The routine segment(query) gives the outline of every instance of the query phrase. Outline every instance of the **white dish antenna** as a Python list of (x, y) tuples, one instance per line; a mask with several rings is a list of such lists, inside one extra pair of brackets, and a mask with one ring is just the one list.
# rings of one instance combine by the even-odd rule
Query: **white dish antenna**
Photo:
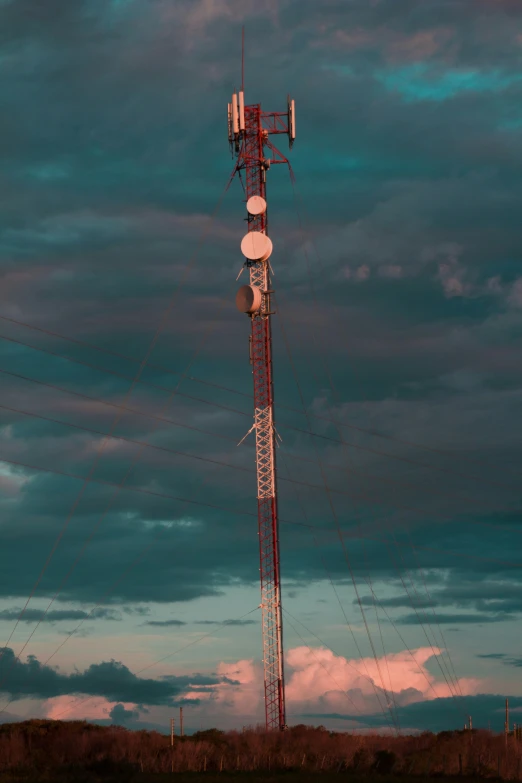
[(260, 196), (256, 195), (249, 198), (246, 205), (248, 213), (253, 216), (261, 215), (265, 213), (267, 208), (267, 204), (264, 198)]
[(261, 291), (257, 286), (245, 285), (238, 289), (236, 296), (236, 305), (239, 311), (243, 313), (252, 314), (260, 310), (262, 302), (262, 296)]
[(249, 260), (253, 262), (264, 262), (272, 255), (273, 246), (272, 242), (268, 236), (261, 232), (251, 231), (245, 235), (241, 243), (241, 250), (244, 256)]

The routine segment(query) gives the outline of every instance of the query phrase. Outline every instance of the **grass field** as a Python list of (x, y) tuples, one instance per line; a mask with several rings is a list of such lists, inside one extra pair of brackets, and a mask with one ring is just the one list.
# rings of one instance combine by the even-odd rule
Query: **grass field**
[[(358, 775), (345, 771), (340, 773), (322, 772), (304, 772), (296, 769), (296, 771), (248, 772), (212, 774), (190, 773), (174, 774), (178, 783), (224, 783), (228, 781), (236, 783), (278, 783), (338, 783), (347, 779), (352, 783), (398, 783), (399, 779), (403, 783), (415, 783), (426, 778), (417, 776), (379, 775), (375, 773), (369, 773), (365, 775)], [(173, 781), (173, 774), (166, 774), (137, 777), (136, 781), (154, 780), (158, 783), (162, 781)], [(429, 776), (430, 783), (462, 783), (462, 777), (435, 777)], [(465, 778), (469, 783), (473, 778)]]

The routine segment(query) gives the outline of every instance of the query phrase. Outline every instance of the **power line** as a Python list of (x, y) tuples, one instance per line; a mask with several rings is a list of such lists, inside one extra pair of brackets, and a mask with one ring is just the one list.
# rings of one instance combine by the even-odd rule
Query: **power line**
[(238, 440), (229, 436), (214, 432), (166, 417), (156, 415), (152, 413), (148, 413), (132, 407), (120, 405), (102, 398), (75, 391), (47, 382), (0, 368), (0, 373), (12, 377), (67, 394), (91, 402), (95, 402), (109, 407), (114, 408), (152, 420), (165, 422), (171, 425), (197, 432), (209, 436), (226, 440), (235, 444)]
[[(351, 634), (353, 641), (361, 659), (364, 663), (364, 658), (361, 651), (352, 627), (344, 610), (344, 607), (341, 605), (347, 626)], [(309, 524), (307, 511), (302, 503), (297, 487), (294, 487), (295, 495), (303, 517), (310, 528), (315, 527)], [(369, 675), (366, 663), (365, 666), (368, 678), (374, 689), (375, 695), (378, 702), (384, 715), (385, 713), (381, 703), (377, 687)], [(280, 448), (283, 453), (283, 459), (287, 475), (290, 476), (290, 471), (285, 459), (284, 449)], [(397, 726), (400, 732), (400, 727), (395, 707), (395, 718), (397, 722)], [(333, 589), (336, 590), (331, 579)]]
[[(147, 444), (143, 443), (137, 453), (133, 458), (120, 484), (116, 487), (104, 510), (86, 538), (77, 557), (61, 582), (57, 590), (16, 657), (0, 681), (0, 688), (9, 672), (21, 655), (34, 635), (53, 604), (61, 593), (96, 533), (126, 481), (145, 448)], [(101, 456), (102, 450), (100, 450), (84, 481), (81, 489), (66, 521), (68, 523), (87, 485), (90, 481)], [(4, 648), (5, 651), (28, 605), (31, 598), (43, 575), (43, 570), (18, 619)], [(114, 420), (113, 424), (108, 434), (104, 436), (104, 446), (113, 435), (113, 430), (123, 414), (121, 413)], [(176, 393), (176, 387), (171, 393), (161, 412), (167, 408)], [(194, 353), (189, 363), (189, 368), (195, 360), (203, 345), (202, 341), (197, 352)], [(54, 552), (61, 537), (60, 535), (51, 551), (51, 557)], [(49, 557), (44, 569), (46, 569), (50, 561)], [(125, 398), (130, 394), (131, 388)], [(158, 423), (154, 426), (157, 430)]]
[[(139, 380), (144, 369), (161, 334), (165, 328), (178, 296), (197, 257), (199, 251), (213, 223), (230, 184), (230, 179), (222, 192), (217, 202), (206, 228), (202, 233), (194, 252), (185, 266), (180, 280), (164, 311), (143, 359), (123, 399), (123, 404), (125, 404)], [(1, 660), (14, 633), (44, 575), (63, 536), (78, 506), (100, 460), (107, 443), (123, 414), (122, 410), (115, 415), (106, 437), (102, 442), (79, 491), (70, 509), (63, 525), (49, 553), (42, 569), (22, 609), (7, 641), (0, 655)], [(44, 613), (43, 618), (60, 593), (63, 586), (67, 581), (107, 512), (109, 505), (85, 541), (79, 556), (74, 562), (60, 586), (59, 591), (55, 594)], [(43, 620), (39, 620), (19, 654), (21, 654)], [(125, 483), (127, 477), (134, 464), (134, 460), (122, 482)], [(198, 353), (194, 353), (187, 369), (191, 366)], [(167, 401), (167, 406), (176, 392), (177, 386)]]
[[(363, 662), (369, 679), (373, 682), (373, 680), (370, 676), (365, 661), (365, 659), (361, 651), (353, 630), (350, 623), (344, 606), (339, 595), (338, 591), (335, 586), (333, 579), (324, 559), (320, 557), (321, 562), (328, 577), (335, 596), (340, 607), (346, 623), (360, 657)], [(385, 689), (383, 689), (390, 711), (393, 705), (395, 717), (394, 721), (400, 733), (400, 726), (396, 702), (390, 675), (388, 670), (388, 678), (390, 681), (390, 688), (391, 698)], [(374, 682), (376, 696), (380, 705), (380, 700), (377, 691), (377, 687)], [(315, 536), (313, 536), (314, 546), (319, 550)], [(373, 585), (372, 587), (372, 596), (373, 594)]]
[[(388, 544), (385, 539), (386, 545), (398, 576), (420, 626), (432, 651), (434, 657), (445, 680), (451, 695), (455, 697), (457, 693), (458, 689), (452, 680), (451, 674), (448, 669), (444, 670), (443, 663), (445, 663), (440, 651), (437, 653), (432, 642), (420, 617), (418, 609), (413, 600), (405, 583), (404, 578), (398, 566), (389, 549)], [(395, 543), (396, 548), (403, 561), (402, 555), (397, 544), (395, 537), (392, 532), (392, 537)], [(413, 581), (410, 575), (410, 582), (414, 591), (417, 594)], [(433, 634), (430, 623), (427, 621), (428, 626)], [(426, 621), (426, 613), (423, 612)], [(422, 612), (422, 607), (418, 607)]]
[[(423, 668), (419, 665), (401, 633), (386, 610), (384, 606), (374, 591), (373, 586), (367, 583), (373, 595), (374, 600), (378, 603), (392, 627), (395, 631), (415, 665), (426, 681), (437, 699), (441, 698), (437, 693), (433, 685), (428, 678)], [(338, 602), (345, 617), (348, 622), (345, 611), (338, 593), (336, 589), (331, 575), (322, 557), (320, 557), (322, 563), (333, 589)], [(452, 697), (455, 708), (460, 712), (456, 699), (450, 688), (450, 694)], [(315, 547), (319, 552), (319, 547), (314, 533), (312, 538)], [(322, 532), (317, 528), (310, 525), (310, 528), (318, 532)], [(462, 714), (467, 715), (464, 711)]]
[[(163, 416), (160, 416), (116, 403), (108, 401), (102, 398), (68, 389), (61, 386), (27, 376), (22, 374), (0, 369), (1, 374), (65, 393), (83, 399), (127, 412), (156, 421), (164, 422), (174, 426), (232, 442), (237, 445), (237, 439), (223, 434), (214, 432)], [(359, 470), (350, 466), (349, 471), (367, 478), (372, 478), (389, 483), (398, 485), (416, 487), (414, 483), (398, 479), (394, 479), (369, 472)], [(442, 496), (453, 497), (462, 502), (473, 503), (474, 499), (447, 490), (441, 491), (437, 490), (437, 495)], [(299, 454), (288, 452), (290, 458), (316, 465), (316, 461)], [(346, 467), (328, 462), (322, 462), (325, 466), (335, 470), (346, 472)], [(517, 509), (499, 507), (493, 504), (494, 510), (498, 512), (512, 513), (517, 511)], [(499, 529), (499, 526), (477, 520), (473, 523)], [(401, 507), (405, 510), (426, 513), (421, 509), (414, 507)], [(245, 412), (235, 409), (227, 408), (227, 410), (243, 415), (248, 416)], [(60, 421), (65, 426), (76, 427), (76, 425)], [(350, 445), (342, 439), (338, 442), (342, 445)], [(314, 433), (305, 432), (313, 436)], [(288, 428), (282, 425), (281, 429)], [(93, 433), (97, 431), (90, 429)]]
[[(80, 628), (106, 600), (106, 599), (112, 595), (115, 589), (134, 569), (152, 547), (161, 537), (166, 535), (165, 530), (161, 529), (138, 554), (130, 564), (109, 587), (95, 606), (93, 606), (86, 616), (82, 618), (73, 630), (69, 632), (65, 638), (52, 653), (41, 664), (44, 668)], [(13, 695), (12, 698), (6, 702), (0, 711), (0, 716), (6, 710), (15, 699)]]
[[(382, 688), (389, 704), (390, 702), (378, 660), (377, 655), (358, 588), (348, 554), (342, 536), (336, 510), (332, 499), (331, 492), (327, 482), (321, 459), (314, 443), (314, 448), (325, 490), (335, 526), (336, 527), (343, 551), (344, 556), (350, 575), (363, 621), (381, 681)], [(287, 354), (301, 402), (302, 409), (306, 411), (306, 407), (304, 402), (304, 398), (296, 371), (283, 322), (279, 319)], [(389, 706), (392, 721), (394, 721), (393, 709)], [(308, 417), (307, 418), (308, 426), (311, 427)]]
[[(432, 683), (431, 683), (422, 667), (417, 662), (412, 652), (398, 628), (391, 618), (386, 609), (378, 597), (374, 592), (372, 587), (370, 587), (375, 599), (388, 620), (396, 632), (409, 655), (416, 666), (426, 681), (433, 692), (437, 700), (441, 698), (437, 693)], [(454, 695), (451, 693), (454, 705), (458, 711), (459, 709), (458, 704)], [(317, 541), (313, 535), (314, 546), (318, 549)], [(333, 587), (333, 581), (331, 581)], [(466, 714), (464, 711), (462, 714)]]
[[(213, 464), (218, 466), (253, 474), (254, 470), (250, 468), (195, 454), (122, 436), (111, 435), (112, 439), (169, 454), (182, 458), (193, 459), (202, 462)], [(104, 436), (104, 432), (72, 423), (56, 419), (32, 412), (6, 405), (0, 403), (0, 408), (11, 412), (65, 426), (83, 432)], [(287, 469), (288, 476), (280, 476), (281, 480), (288, 483), (321, 491), (325, 489), (320, 485), (297, 480), (291, 478)], [(329, 487), (329, 491), (350, 498), (353, 502), (357, 496), (345, 491), (333, 489)], [(484, 525), (499, 530), (500, 526), (474, 520), (472, 524)], [(422, 509), (407, 507), (401, 507), (407, 511), (412, 511), (424, 514), (429, 513)], [(374, 499), (369, 497), (363, 493), (360, 497), (375, 503)], [(516, 529), (505, 528), (511, 532), (522, 532)], [(377, 503), (386, 507), (386, 503)], [(392, 508), (400, 508), (393, 504)], [(446, 517), (452, 520), (453, 517)]]
[[(391, 698), (384, 686), (383, 689), (387, 703), (392, 719), (398, 733), (400, 733), (400, 724), (390, 674), (388, 662), (379, 618), (376, 604), (374, 601), (374, 606), (378, 628), (390, 685)], [(362, 660), (364, 660), (354, 633), (339, 597), (331, 579), (332, 586), (340, 604), (346, 623), (356, 647)], [(283, 331), (283, 337), (290, 362), (296, 383), (298, 383), (298, 377), (291, 356), (289, 344), (281, 321), (281, 327)], [(360, 530), (360, 522), (355, 502), (353, 502), (353, 506), (358, 527)], [(366, 548), (364, 547), (365, 558), (368, 575), (368, 580), (371, 585), (371, 579), (368, 567), (366, 552)], [(298, 385), (298, 387), (303, 407), (303, 411), (306, 415), (307, 409), (304, 405), (304, 398)], [(380, 705), (380, 699), (376, 687), (374, 685), (376, 697)], [(343, 440), (341, 431), (338, 428), (338, 434), (341, 441)], [(316, 459), (318, 455), (316, 451)], [(305, 513), (305, 520), (307, 518)], [(323, 563), (326, 569), (326, 565)]]
[[(423, 669), (418, 664), (400, 632), (384, 607), (375, 594), (373, 586), (370, 580), (367, 580), (374, 602), (378, 603), (381, 607), (390, 623), (398, 635), (410, 656), (428, 683), (436, 698), (440, 698), (436, 692), (433, 686), (428, 679)], [(322, 557), (322, 555), (320, 558), (340, 607), (343, 613), (345, 620), (354, 640), (357, 649), (362, 660), (364, 660), (354, 635), (343, 605), (341, 601), (337, 590), (335, 587), (333, 579)], [(444, 672), (441, 667), (442, 673), (448, 685), (451, 696), (455, 699), (455, 695), (452, 691), (451, 687), (447, 681)], [(323, 531), (312, 525), (306, 525), (310, 530), (314, 530), (322, 533)], [(319, 547), (315, 535), (312, 536), (312, 537), (315, 548), (319, 551)], [(395, 701), (393, 698), (393, 703), (395, 707), (395, 711), (397, 709)], [(357, 538), (363, 538), (362, 534), (354, 537)], [(435, 655), (433, 647), (428, 640), (434, 654)], [(384, 542), (388, 548), (388, 544), (385, 539)], [(376, 691), (377, 700), (380, 702)], [(398, 724), (398, 712), (396, 716)], [(407, 592), (410, 602), (412, 601)], [(391, 684), (391, 677), (390, 679), (390, 686)]]
[[(364, 610), (348, 555), (341, 532), (336, 513), (330, 494), (328, 494), (331, 509), (343, 551), (344, 557), (350, 574), (365, 627), (378, 671), (381, 679), (381, 683), (391, 710), (391, 702), (384, 684), (384, 679), (380, 667), (377, 655), (370, 632), (369, 627)], [(303, 410), (306, 411), (306, 408), (298, 377), (292, 357), (286, 331), (281, 318), (279, 318), (288, 357), (299, 393)], [(402, 575), (399, 574), (401, 581), (428, 641), (431, 647), (442, 674), (452, 695), (452, 686), (449, 681), (433, 646), (430, 641), (427, 633), (423, 626), (415, 606), (412, 601), (406, 588)], [(324, 484), (327, 490), (326, 478), (322, 469), (319, 455), (317, 453), (317, 459), (320, 466)], [(371, 583), (371, 579), (369, 579), (370, 588), (372, 596), (375, 595)], [(375, 602), (374, 604), (377, 613)]]
[[(395, 715), (395, 720), (398, 731), (400, 734), (400, 724), (390, 672), (378, 610), (375, 600), (373, 600), (375, 615), (389, 681), (390, 685), (391, 701)], [(320, 345), (319, 350), (319, 355), (324, 363), (327, 376), (333, 392), (334, 388), (332, 381), (326, 356), (326, 351), (324, 347)], [(305, 256), (313, 299), (317, 313), (318, 309), (316, 294), (311, 275), (309, 258), (305, 248)], [(371, 589), (371, 594), (373, 597), (373, 587), (368, 563), (367, 550), (363, 540), (363, 551), (366, 565), (367, 575), (367, 580)], [(350, 627), (346, 613), (331, 579), (333, 588), (338, 600), (349, 628), (355, 641), (355, 635)], [(342, 431), (333, 418), (328, 406), (327, 406), (331, 421), (334, 423), (340, 441), (344, 440)], [(357, 528), (361, 531), (360, 517), (354, 501), (353, 506), (356, 517)], [(316, 349), (317, 347), (315, 329), (312, 333)], [(351, 462), (347, 471), (354, 471)], [(312, 368), (313, 377), (317, 380)], [(289, 346), (287, 342), (287, 349), (289, 352)], [(307, 409), (303, 407), (305, 413)]]
[[(118, 578), (111, 588), (112, 590), (116, 584), (121, 582), (124, 576), (128, 574), (129, 570), (136, 565), (137, 561), (142, 558), (146, 550), (140, 554), (123, 575)], [(303, 527), (307, 527), (314, 530), (319, 533), (324, 532), (312, 525), (306, 525), (302, 523), (294, 522), (287, 520), (282, 519), (281, 522), (288, 524), (296, 524)], [(389, 615), (381, 604), (381, 607), (385, 613), (388, 619), (399, 635), (404, 644), (405, 644), (404, 640), (402, 636), (391, 619)], [(175, 498), (184, 502), (189, 503), (195, 503), (198, 505), (208, 506), (209, 504), (199, 502), (183, 498)], [(255, 514), (248, 512), (244, 512), (228, 509), (222, 509), (232, 513), (244, 514), (252, 516), (255, 516)], [(100, 605), (103, 599), (91, 610), (90, 615), (96, 607)], [(48, 661), (55, 655), (58, 650), (57, 650), (46, 660)], [(59, 650), (65, 643), (66, 639), (59, 647)], [(330, 574), (329, 577), (333, 587), (333, 582)], [(314, 537), (314, 544), (318, 549), (317, 544)], [(149, 549), (153, 542), (150, 542), (149, 546), (145, 549)], [(81, 625), (87, 618), (84, 618), (80, 624)], [(77, 629), (75, 629), (68, 638), (74, 633), (75, 633)], [(409, 649), (408, 652), (412, 655), (411, 651)], [(159, 493), (157, 493), (150, 493), (155, 495)], [(211, 507), (216, 508), (216, 505)], [(372, 540), (378, 540), (377, 538)], [(107, 594), (105, 594), (104, 598), (105, 598)], [(172, 497), (170, 496), (164, 496), (167, 497)], [(362, 659), (362, 655), (360, 652), (361, 657)], [(48, 470), (47, 468), (43, 470)], [(53, 472), (52, 470), (48, 472)], [(378, 600), (376, 596), (374, 597)], [(414, 661), (414, 656), (412, 656)]]
[[(98, 352), (119, 358), (124, 359), (133, 363), (140, 363), (137, 358), (106, 348), (97, 345), (93, 343), (74, 338), (12, 318), (0, 315), (0, 319), (9, 322), (46, 334), (83, 347), (89, 348)], [(156, 362), (148, 362), (148, 368), (158, 370), (165, 374), (180, 376), (197, 383), (229, 392), (252, 400), (252, 395), (248, 393), (190, 375), (175, 371), (167, 367)], [(105, 371), (101, 368), (97, 368), (102, 372)], [(35, 346), (30, 346), (38, 350)]]
[[(246, 515), (256, 517), (255, 513), (244, 510), (238, 510), (223, 506), (202, 501), (164, 493), (139, 487), (126, 486), (122, 488), (126, 491), (164, 499), (175, 500), (183, 503), (187, 503), (211, 509), (225, 511), (232, 514)], [(73, 479), (83, 481), (85, 477), (79, 474), (34, 465), (23, 461), (10, 459), (0, 456), (0, 462), (27, 469)], [(121, 486), (117, 483), (101, 479), (92, 479), (91, 483), (113, 488)]]
[[(143, 558), (157, 540), (162, 537), (159, 532), (136, 557), (122, 574), (118, 576), (99, 600), (96, 605), (92, 607), (87, 616), (83, 618), (54, 651), (51, 655), (49, 655), (42, 665), (47, 665), (50, 661), (79, 629), (92, 615), (96, 609), (104, 603), (108, 596), (113, 593), (116, 586), (122, 582)], [(324, 647), (331, 648), (315, 634), (303, 623), (288, 613), (295, 621), (300, 623), (308, 632), (315, 636)], [(358, 670), (350, 661), (346, 662), (356, 671), (359, 676), (365, 677), (375, 688), (375, 684), (369, 674), (365, 675)], [(9, 705), (14, 699), (12, 698), (3, 708), (0, 712), (0, 714), (5, 711)], [(348, 695), (350, 694), (346, 694), (357, 710), (358, 708)], [(359, 649), (359, 654), (362, 660), (365, 661), (360, 650)], [(333, 582), (331, 576), (327, 571), (328, 574), (333, 587)], [(302, 638), (294, 627), (294, 631)], [(316, 547), (317, 545), (315, 538), (314, 540)], [(309, 525), (312, 529), (315, 526)], [(336, 683), (341, 690), (343, 689)], [(75, 707), (76, 703), (71, 706)], [(255, 514), (250, 515), (255, 516)], [(337, 593), (336, 594), (339, 600)], [(384, 710), (383, 713), (385, 715)]]
[[(522, 562), (507, 561), (503, 559), (473, 555), (468, 552), (463, 553), (448, 549), (441, 549), (415, 544), (415, 548), (421, 550), (444, 554), (446, 555), (450, 554), (464, 559), (477, 560), (484, 562), (491, 562), (515, 568), (519, 568), (522, 567)], [(365, 536), (355, 535), (347, 531), (343, 531), (343, 536), (356, 539), (361, 538), (375, 541), (382, 542), (382, 539), (366, 535)]]
[[(61, 423), (60, 421), (59, 423)], [(149, 445), (150, 445), (150, 444), (149, 443)]]
[[(195, 454), (150, 443), (121, 435), (111, 435), (110, 438), (116, 441), (120, 441), (134, 445), (138, 445), (184, 458), (188, 458), (238, 470), (240, 471), (254, 473), (252, 469)], [(71, 428), (79, 431), (102, 436), (107, 436), (103, 431), (50, 417), (30, 411), (5, 405), (0, 403), (0, 409), (6, 410), (11, 412)]]
[[(299, 637), (304, 645), (330, 677), (336, 686), (347, 698), (359, 714), (363, 714), (351, 697), (346, 689), (339, 685), (339, 684), (330, 671), (318, 657), (315, 652), (307, 643), (288, 618), (289, 616), (297, 622), (301, 622), (292, 616), (289, 611), (283, 608), (283, 613), (286, 617), (295, 634)], [(383, 717), (389, 726), (390, 724), (384, 711), (383, 713)], [(333, 652), (325, 643), (322, 643), (324, 647)], [(357, 670), (359, 676), (365, 676)], [(300, 623), (304, 628), (304, 624)]]
[[(219, 505), (172, 495), (142, 488), (127, 486), (122, 487), (115, 482), (99, 479), (92, 479), (91, 483), (109, 487), (119, 488), (126, 491), (165, 499), (169, 499), (213, 509), (225, 511), (229, 513), (256, 517), (256, 513), (245, 511), (240, 511)], [(39, 466), (19, 460), (14, 460), (0, 455), (0, 462), (35, 471), (52, 474), (83, 481), (85, 477), (79, 474)], [(464, 559), (478, 559), (493, 562), (515, 568), (522, 567), (522, 563), (495, 558), (486, 558), (446, 549), (436, 549), (415, 544), (415, 548), (438, 553), (451, 554)], [(351, 530), (342, 530), (343, 535), (355, 539), (367, 540), (384, 543), (383, 539), (368, 535), (354, 535)], [(307, 528), (315, 527), (298, 521), (280, 518), (280, 522)], [(324, 535), (330, 533), (335, 535), (335, 529), (313, 528), (320, 531)], [(315, 489), (320, 487), (291, 480), (291, 483), (306, 486), (311, 486)]]
[[(492, 463), (485, 460), (480, 460), (453, 450), (435, 448), (413, 441), (407, 440), (370, 428), (366, 428), (347, 422), (334, 421), (332, 418), (310, 411), (309, 415), (314, 418), (375, 437), (432, 453), (450, 457), (474, 464), (491, 467)], [(104, 348), (92, 343), (74, 338), (9, 317), (0, 315), (0, 319), (36, 331), (109, 355), (135, 363), (140, 363), (138, 359), (110, 349)], [(146, 367), (158, 370), (164, 373), (178, 376), (199, 384), (214, 388), (247, 398), (252, 399), (251, 394), (187, 374), (172, 370), (158, 363), (148, 362)], [(117, 377), (128, 379), (128, 376), (83, 361), (65, 354), (60, 354), (49, 349), (27, 343), (5, 335), (0, 335), (0, 338), (15, 343), (65, 359)], [(274, 406), (279, 410), (285, 410), (304, 415), (301, 409), (279, 403)], [(168, 391), (168, 388), (148, 381), (139, 380), (142, 384)], [(210, 404), (216, 403), (196, 398), (178, 392), (179, 396), (183, 396)]]
[[(485, 485), (516, 490), (515, 486), (502, 482), (496, 481), (472, 474), (465, 473), (419, 461), (399, 455), (374, 449), (370, 447), (346, 441), (341, 441), (335, 438), (323, 434), (286, 424), (277, 425), (282, 429), (296, 432), (341, 445), (347, 448), (351, 448), (406, 463), (418, 467), (471, 480), (478, 481)], [(79, 364), (128, 381), (133, 381), (131, 377), (115, 371), (102, 368), (87, 362), (83, 361), (17, 340), (13, 338), (0, 334), (0, 338), (32, 349), (41, 352), (56, 356), (70, 362)], [(250, 416), (249, 413), (219, 403), (194, 396), (177, 390), (177, 396), (245, 416)], [(171, 392), (171, 388), (140, 379), (135, 382), (162, 391)], [(182, 378), (188, 376), (181, 374)]]
[[(438, 622), (434, 606), (429, 595), (425, 579), (423, 577), (423, 580), (426, 590), (427, 595), (432, 607), (432, 611), (437, 623), (441, 637), (443, 641), (443, 647), (445, 647), (452, 671), (455, 676), (454, 683), (456, 683), (457, 687), (460, 687), (458, 681), (449, 649), (445, 642), (440, 625)], [(317, 301), (316, 292), (313, 279), (310, 262), (308, 256), (305, 243), (303, 243), (305, 250), (305, 254), (309, 281), (315, 307), (318, 313), (318, 308)], [(300, 227), (302, 238), (303, 236), (303, 227), (302, 222), (301, 215), (297, 206), (296, 189), (295, 177), (292, 177), (292, 186), (294, 197), (294, 202), (298, 216), (299, 227)], [(326, 366), (326, 372), (331, 389), (335, 397), (336, 395), (336, 389), (334, 386), (327, 359), (325, 354), (326, 353), (322, 351), (320, 356), (324, 357)], [(402, 554), (399, 549), (397, 543), (395, 536), (393, 534), (393, 539), (398, 552), (402, 560)], [(409, 595), (401, 575), (398, 571), (402, 583), (405, 589), (407, 594)], [(320, 263), (321, 263), (317, 249), (314, 243), (315, 250)], [(412, 586), (416, 590), (413, 580), (410, 575), (410, 579)], [(339, 438), (343, 440), (340, 430), (338, 430)], [(426, 632), (423, 625), (422, 626), (427, 639), (429, 640)], [(408, 532), (409, 539), (412, 546), (413, 552), (413, 546), (411, 541), (411, 537)], [(448, 673), (451, 679), (452, 675), (448, 667)], [(419, 620), (418, 614), (414, 606), (413, 608)], [(373, 589), (370, 582), (370, 586), (373, 594)], [(435, 634), (431, 628), (433, 634), (435, 640)], [(442, 667), (440, 663), (439, 664), (442, 672)], [(377, 619), (378, 619), (378, 615), (376, 610)], [(366, 405), (368, 401), (365, 399)], [(330, 411), (329, 411), (331, 419), (332, 417), (330, 412)], [(418, 560), (417, 561), (417, 565), (419, 565)], [(314, 340), (315, 338), (315, 331), (314, 334)], [(445, 674), (444, 676), (447, 682)], [(443, 659), (441, 655), (442, 661)], [(413, 607), (413, 601), (412, 604)], [(461, 694), (462, 697), (462, 691)]]
[[(445, 663), (442, 653), (436, 653), (433, 645), (430, 640), (414, 603), (407, 588), (402, 575), (391, 553), (386, 539), (384, 539), (391, 558), (402, 585), (420, 624), (444, 678), (451, 692), (453, 687), (456, 693), (458, 687), (453, 682), (449, 683), (446, 674), (442, 667), (442, 663)], [(328, 365), (328, 361), (324, 351), (321, 352), (326, 367), (325, 369), (331, 388), (333, 394), (336, 395), (337, 393), (333, 383)], [(387, 656), (385, 651), (376, 603), (374, 598), (374, 606), (383, 648), (386, 666), (388, 666)], [(307, 263), (309, 275), (315, 305), (317, 308), (317, 302), (313, 285), (308, 256)], [(398, 553), (403, 561), (403, 556), (399, 549), (396, 539), (392, 531), (392, 538)], [(368, 582), (372, 596), (374, 596), (371, 578), (368, 572)], [(432, 633), (434, 633), (424, 611), (423, 614)], [(416, 594), (417, 592), (411, 576), (410, 575), (410, 582)], [(363, 541), (363, 550), (366, 559), (367, 557), (366, 548)], [(342, 433), (338, 430), (339, 438), (343, 439)], [(451, 681), (451, 674), (448, 669), (448, 673)], [(358, 529), (360, 530), (360, 524), (358, 521)]]
[[(141, 669), (134, 673), (137, 676), (147, 670), (154, 667), (177, 654), (207, 638), (214, 635), (217, 631), (211, 631), (198, 638), (150, 664), (141, 668)], [(76, 701), (63, 711), (54, 717), (55, 721), (74, 708), (86, 703), (94, 698), (99, 698), (99, 695), (94, 695), (80, 701)], [(245, 618), (259, 610), (259, 606), (253, 609), (237, 618), (234, 618), (220, 623), (216, 623), (217, 629), (237, 622)]]
[[(50, 661), (80, 628), (93, 614), (96, 609), (100, 607), (113, 592), (116, 586), (122, 582), (143, 558), (157, 540), (161, 537), (160, 533), (164, 533), (164, 531), (159, 532), (153, 538), (124, 571), (117, 578), (110, 586), (97, 603), (89, 612), (66, 637), (47, 659), (43, 662), (43, 666), (47, 665)], [(15, 699), (13, 698), (6, 703), (0, 712), (1, 715)], [(364, 676), (354, 665), (348, 662), (350, 666), (355, 669), (360, 676)], [(375, 685), (371, 677), (367, 673), (367, 678), (375, 689)], [(355, 642), (361, 658), (364, 661), (362, 654), (354, 637)], [(348, 627), (351, 628), (346, 617)], [(377, 691), (376, 695), (379, 700)]]
[[(515, 490), (515, 486), (474, 475), (461, 472), (408, 458), (400, 455), (382, 451), (350, 442), (340, 440), (323, 434), (286, 424), (278, 424), (280, 428), (338, 444), (345, 447), (362, 451), (438, 472), (481, 482), (482, 484)], [(80, 360), (37, 346), (0, 334), (0, 339), (27, 347), (40, 352), (46, 353), (76, 364), (82, 365), (127, 381), (133, 380), (130, 376)], [(182, 392), (177, 390), (177, 396), (230, 412), (250, 417), (250, 413), (212, 401)], [(152, 388), (170, 393), (172, 389), (163, 385), (144, 380), (140, 378), (136, 383)], [(181, 379), (189, 377), (186, 373), (181, 375)], [(303, 413), (295, 409), (291, 409), (295, 412)]]
[[(420, 565), (410, 534), (408, 533), (408, 539), (416, 561), (417, 569), (421, 576), (430, 605), (442, 640), (443, 649), (448, 650), (448, 659), (456, 683), (459, 683), (458, 677), (456, 673), (446, 640), (437, 616), (435, 609), (435, 604), (428, 589), (427, 583), (424, 572)], [(462, 691), (459, 684), (460, 695), (463, 696)]]

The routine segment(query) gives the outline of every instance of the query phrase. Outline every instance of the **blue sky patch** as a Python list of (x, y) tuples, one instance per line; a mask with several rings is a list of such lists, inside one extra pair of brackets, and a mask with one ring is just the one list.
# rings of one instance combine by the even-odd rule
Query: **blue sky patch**
[(426, 64), (415, 64), (392, 69), (388, 68), (375, 71), (375, 77), (390, 91), (398, 92), (406, 101), (444, 101), (465, 92), (488, 92), (502, 90), (522, 80), (522, 74), (516, 73), (507, 73), (497, 69), (486, 71), (475, 69), (449, 69), (445, 71), (435, 70)]

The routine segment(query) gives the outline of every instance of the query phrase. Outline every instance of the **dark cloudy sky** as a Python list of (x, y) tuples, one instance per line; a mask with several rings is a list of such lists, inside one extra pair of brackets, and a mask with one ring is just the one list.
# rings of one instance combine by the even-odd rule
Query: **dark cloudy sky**
[(166, 728), (175, 705), (186, 704), (187, 726), (239, 725), (261, 719), (261, 656), (253, 437), (236, 446), (251, 426), (251, 374), (248, 359), (248, 321), (234, 310), (245, 210), (239, 181), (224, 192), (233, 166), (227, 147), (226, 104), (239, 84), (241, 25), (246, 31), (246, 102), (283, 112), (289, 92), (297, 104), (297, 143), (290, 154), (284, 137), (275, 139), (295, 171), (295, 189), (284, 166), (272, 167), (267, 179), (277, 306), (274, 328), (282, 551), (290, 722), (309, 720), (335, 726), (385, 726), (398, 719), (403, 729), (460, 726), (471, 711), (475, 725), (502, 727), (503, 694), (522, 712), (521, 653), (522, 286), (520, 212), (522, 185), (522, 5), (514, 0), (0, 0), (0, 352), (0, 505), (1, 509), (0, 630), (5, 650), (0, 660), (1, 719), (25, 715), (78, 716)]

